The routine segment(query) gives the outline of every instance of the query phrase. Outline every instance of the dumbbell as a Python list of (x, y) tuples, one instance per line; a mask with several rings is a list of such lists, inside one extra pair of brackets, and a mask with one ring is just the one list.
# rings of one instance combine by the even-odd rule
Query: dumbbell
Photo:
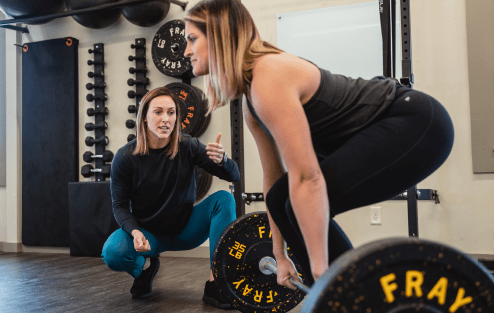
[(143, 96), (149, 91), (147, 90), (144, 92), (139, 92), (135, 93), (137, 92), (131, 90), (131, 91), (128, 92), (128, 97), (131, 98), (135, 98), (137, 96)]
[(149, 78), (146, 77), (142, 79), (141, 78), (137, 79), (128, 79), (127, 84), (130, 86), (132, 86), (136, 84), (148, 85), (149, 83)]
[(100, 77), (104, 76), (104, 72), (102, 71), (98, 71), (100, 72), (88, 72), (88, 77), (91, 78), (96, 77)]
[(93, 116), (97, 114), (101, 114), (108, 115), (109, 111), (110, 110), (106, 107), (100, 107), (96, 109), (90, 108), (87, 109), (87, 115), (89, 116)]
[(83, 160), (88, 163), (90, 163), (94, 160), (92, 159), (101, 159), (105, 162), (109, 162), (113, 160), (114, 155), (110, 150), (106, 150), (100, 155), (93, 155), (93, 153), (89, 151), (88, 151), (83, 154)]
[(101, 96), (95, 96), (92, 94), (88, 94), (86, 98), (88, 100), (86, 101), (92, 102), (94, 100), (99, 100), (106, 101), (108, 98), (107, 94), (105, 94)]
[(129, 142), (136, 139), (136, 136), (133, 134), (129, 134), (127, 138), (127, 142)]
[(131, 74), (140, 73), (146, 73), (148, 71), (147, 67), (141, 69), (137, 69), (132, 67), (130, 69), (129, 67), (129, 71)]
[(129, 105), (128, 108), (128, 112), (131, 113), (137, 113), (138, 109), (135, 105)]
[(140, 60), (144, 60), (145, 58), (145, 56), (129, 56), (128, 59), (129, 61)]
[(87, 63), (89, 65), (99, 65), (104, 64), (104, 61), (100, 60), (88, 60)]
[(134, 128), (136, 124), (137, 123), (133, 120), (130, 119), (126, 121), (126, 127), (130, 129)]
[(106, 136), (102, 138), (96, 139), (90, 136), (89, 136), (85, 138), (85, 142), (87, 146), (92, 146), (95, 144), (103, 144), (104, 146), (108, 145), (109, 141), (108, 137)]
[(104, 175), (104, 176), (108, 176), (110, 175), (111, 165), (107, 164), (109, 165), (104, 165), (100, 168), (98, 168), (94, 169), (92, 165), (86, 165), (82, 166), (81, 171), (82, 176), (87, 177), (85, 178), (90, 177), (96, 173), (100, 173)]
[(106, 122), (99, 122), (94, 124), (92, 123), (86, 123), (85, 125), (85, 129), (88, 131), (92, 131), (98, 129), (107, 129), (108, 125)]
[(98, 84), (87, 83), (86, 85), (86, 89), (91, 90), (94, 88), (105, 88), (107, 86), (105, 82), (101, 83), (96, 83)]
[(92, 50), (94, 49), (89, 49), (88, 52), (90, 54), (97, 53), (101, 53), (101, 49), (99, 48), (95, 48), (97, 49)]

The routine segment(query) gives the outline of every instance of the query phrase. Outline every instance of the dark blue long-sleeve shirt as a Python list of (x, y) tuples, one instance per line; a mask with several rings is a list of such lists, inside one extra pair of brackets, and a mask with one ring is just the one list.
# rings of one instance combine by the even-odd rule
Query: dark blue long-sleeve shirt
[(232, 182), (239, 180), (240, 174), (236, 163), (229, 158), (222, 167), (210, 160), (205, 147), (198, 139), (182, 133), (177, 155), (172, 161), (165, 152), (168, 146), (158, 150), (150, 149), (149, 155), (133, 155), (136, 145), (135, 139), (122, 147), (116, 153), (112, 162), (110, 183), (113, 213), (119, 226), (129, 234), (140, 226), (153, 233), (173, 236), (181, 233), (189, 220), (196, 197), (195, 165), (224, 180)]

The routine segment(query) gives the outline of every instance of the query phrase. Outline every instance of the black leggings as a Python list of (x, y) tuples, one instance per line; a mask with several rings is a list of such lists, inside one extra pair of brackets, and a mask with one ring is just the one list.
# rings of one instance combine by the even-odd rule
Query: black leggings
[[(320, 166), (326, 181), (331, 215), (328, 237), (329, 263), (346, 251), (353, 248), (351, 242), (342, 230), (332, 218), (336, 215), (352, 209), (384, 201), (419, 183), (440, 167), (447, 158), (453, 146), (454, 132), (452, 122), (447, 112), (437, 100), (421, 92), (404, 88), (391, 105), (376, 122), (351, 137), (335, 143), (330, 143), (326, 147), (314, 144), (316, 151), (325, 150), (325, 156), (319, 158)], [(309, 286), (313, 283), (307, 251), (289, 199), (288, 177), (286, 173), (272, 186), (266, 197), (266, 204), (273, 219), (280, 230), (283, 237), (301, 265), (307, 277), (305, 281)]]

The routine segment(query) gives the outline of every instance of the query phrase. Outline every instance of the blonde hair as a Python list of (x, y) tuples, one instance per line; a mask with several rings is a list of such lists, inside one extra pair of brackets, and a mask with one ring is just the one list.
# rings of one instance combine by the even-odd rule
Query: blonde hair
[(176, 119), (173, 130), (170, 136), (170, 143), (166, 153), (170, 159), (174, 158), (178, 152), (178, 148), (180, 139), (180, 122), (181, 118), (180, 113), (180, 107), (178, 98), (166, 87), (160, 87), (146, 93), (141, 100), (137, 116), (137, 144), (133, 154), (136, 155), (149, 155), (149, 144), (147, 136), (147, 125), (145, 120), (149, 107), (150, 101), (160, 96), (168, 96), (174, 101), (176, 110)]
[(250, 14), (239, 0), (203, 0), (190, 9), (185, 20), (192, 23), (206, 35), (208, 43), (209, 65), (209, 74), (205, 79), (205, 92), (209, 99), (209, 113), (218, 107), (223, 106), (249, 92), (254, 62), (263, 55), (283, 52), (284, 51), (262, 40)]

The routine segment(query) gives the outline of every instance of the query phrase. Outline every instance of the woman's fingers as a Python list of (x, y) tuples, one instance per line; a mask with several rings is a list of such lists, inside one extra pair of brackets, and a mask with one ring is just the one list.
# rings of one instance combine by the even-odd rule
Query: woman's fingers
[(140, 236), (136, 236), (134, 239), (134, 242), (135, 250), (139, 252), (143, 252), (150, 251), (151, 249), (149, 242), (144, 236), (144, 235)]

